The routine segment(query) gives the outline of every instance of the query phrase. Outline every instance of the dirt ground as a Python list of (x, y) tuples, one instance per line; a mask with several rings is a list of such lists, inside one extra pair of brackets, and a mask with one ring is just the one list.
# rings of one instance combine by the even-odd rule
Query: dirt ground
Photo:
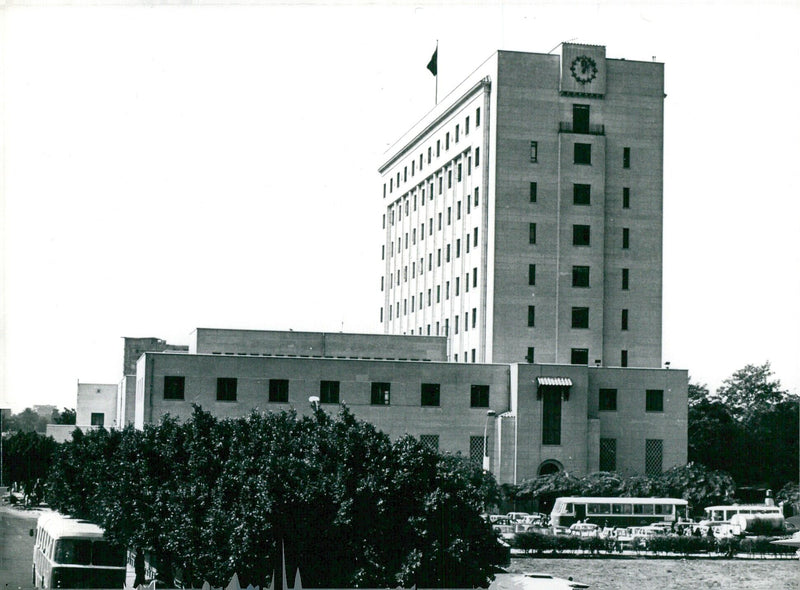
[(591, 590), (630, 590), (653, 589), (703, 590), (709, 589), (764, 590), (800, 590), (800, 562), (797, 558), (785, 559), (717, 559), (615, 558), (513, 558), (508, 571), (513, 573), (544, 572), (563, 578), (571, 577), (576, 581), (589, 584)]

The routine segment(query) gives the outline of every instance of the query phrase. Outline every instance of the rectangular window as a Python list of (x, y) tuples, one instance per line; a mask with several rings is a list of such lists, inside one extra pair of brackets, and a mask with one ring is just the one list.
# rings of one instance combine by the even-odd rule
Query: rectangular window
[(599, 391), (599, 411), (617, 411), (617, 389), (607, 389), (601, 388)]
[(590, 109), (590, 105), (585, 105), (573, 104), (573, 131), (576, 133), (589, 133)]
[(574, 328), (585, 329), (589, 329), (589, 308), (585, 307), (572, 307), (571, 313), (572, 319), (571, 327)]
[(573, 225), (573, 246), (590, 246), (590, 225)]
[(628, 366), (628, 351), (626, 350), (621, 350), (620, 359), (620, 366), (624, 368)]
[(474, 329), (476, 326), (477, 316), (477, 312), (476, 308), (473, 308), (472, 311), (472, 328)]
[(561, 413), (562, 393), (560, 388), (550, 387), (543, 387), (542, 398), (542, 445), (560, 445), (561, 423)]
[(587, 288), (590, 286), (590, 266), (572, 266), (572, 287)]
[(477, 247), (478, 243), (478, 229), (479, 228), (475, 227), (473, 233), (473, 246), (476, 247)]
[(439, 435), (424, 434), (419, 436), (420, 443), (431, 451), (438, 452), (439, 448)]
[(535, 306), (528, 306), (528, 318), (527, 322), (528, 327), (534, 327), (535, 325)]
[(440, 385), (432, 383), (421, 383), (421, 406), (440, 406)]
[(289, 381), (286, 379), (269, 379), (269, 402), (278, 403), (284, 403), (288, 402), (289, 396)]
[(479, 467), (483, 465), (483, 460), (485, 452), (484, 446), (485, 444), (485, 440), (483, 436), (470, 436), (469, 443), (470, 443), (469, 454), (469, 459), (472, 464)]
[(217, 384), (216, 401), (237, 401), (237, 378), (217, 378)]
[(481, 116), (481, 112), (480, 108), (476, 108), (475, 121), (475, 125), (476, 127), (480, 126)]
[(591, 165), (591, 144), (579, 143), (574, 143), (574, 164)]
[(646, 412), (663, 412), (663, 390), (649, 389), (646, 392)]
[(462, 203), (463, 202), (459, 201), (457, 203), (457, 211), (456, 218), (460, 220), (462, 216)]
[(339, 404), (340, 381), (324, 381), (320, 381), (320, 402), (324, 403)]
[(572, 348), (571, 351), (571, 358), (570, 362), (574, 365), (588, 365), (588, 349), (580, 348)]
[(464, 131), (465, 135), (468, 135), (470, 130), (470, 118), (468, 115), (465, 119), (465, 129)]
[(629, 269), (627, 268), (623, 268), (622, 271), (622, 279), (621, 286), (622, 290), (628, 290), (629, 288)]
[(104, 413), (100, 413), (92, 412), (90, 418), (91, 425), (100, 427), (104, 426)]
[(526, 358), (526, 362), (531, 363), (535, 362), (534, 361), (534, 355), (535, 351), (534, 347), (528, 347), (527, 349)]
[(440, 149), (441, 143), (440, 145), (440, 140), (437, 140), (436, 143), (436, 156), (437, 158), (440, 157)]
[(462, 240), (458, 239), (456, 241), (456, 258), (459, 258), (461, 253), (461, 241)]
[(371, 382), (371, 405), (390, 405), (390, 383), (384, 382)]
[(628, 330), (629, 310), (627, 309), (622, 309), (621, 314), (621, 330), (626, 331)]
[(447, 189), (452, 188), (452, 170), (448, 170), (447, 176), (448, 180)]
[(476, 350), (474, 347), (471, 351), (471, 362), (474, 363), (476, 362)]
[(624, 187), (623, 190), (623, 202), (622, 206), (625, 210), (630, 208), (630, 188), (628, 187)]
[(432, 155), (432, 148), (430, 147), (428, 147), (427, 152), (427, 163), (429, 164), (431, 163)]
[(536, 244), (536, 223), (529, 223), (529, 244)]
[(456, 315), (454, 319), (454, 334), (458, 334), (459, 332), (459, 324), (460, 316), (458, 315)]
[(531, 141), (530, 144), (530, 161), (533, 162), (538, 162), (538, 142), (536, 141)]
[(455, 143), (458, 143), (459, 142), (460, 130), (460, 126), (457, 124), (455, 127), (455, 140), (454, 138)]
[(446, 262), (450, 262), (451, 260), (451, 246), (452, 245), (448, 244), (446, 246)]
[[(599, 445), (599, 470), (609, 472), (616, 471), (616, 439), (604, 438), (600, 438)], [(614, 508), (618, 507), (614, 504)]]
[(450, 134), (448, 131), (445, 136), (445, 150), (449, 150), (450, 144)]
[(645, 443), (645, 475), (651, 476), (660, 475), (663, 471), (663, 440), (659, 439), (646, 439)]
[(535, 285), (536, 275), (536, 265), (534, 264), (529, 264), (528, 283), (530, 285)]
[(585, 184), (573, 184), (573, 205), (590, 205), (590, 201), (591, 185)]
[(476, 266), (473, 270), (472, 277), (473, 283), (473, 287), (477, 287), (477, 268)]
[(474, 191), (474, 200), (473, 204), (476, 208), (478, 206), (479, 202), (479, 189), (477, 186)]
[(458, 296), (460, 292), (460, 277), (456, 277), (455, 280), (455, 296)]
[(630, 164), (631, 148), (629, 147), (624, 147), (623, 150), (623, 168), (630, 168)]
[(489, 399), (490, 385), (471, 385), (471, 400), (470, 407), (489, 408)]
[(164, 376), (164, 400), (184, 400), (185, 377), (183, 376)]
[(622, 247), (623, 249), (627, 249), (629, 248), (630, 236), (630, 229), (628, 228), (623, 228), (622, 241)]
[(530, 202), (537, 202), (537, 182), (530, 182), (529, 194)]

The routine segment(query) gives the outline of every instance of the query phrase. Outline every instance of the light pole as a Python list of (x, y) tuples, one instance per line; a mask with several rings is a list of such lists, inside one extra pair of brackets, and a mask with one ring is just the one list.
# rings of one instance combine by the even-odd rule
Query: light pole
[(487, 413), (485, 424), (483, 442), (483, 464), (482, 466), (484, 471), (490, 471), (490, 459), (488, 451), (488, 425), (489, 419), (496, 416), (496, 412), (490, 409)]
[(320, 398), (316, 396), (310, 396), (308, 399), (309, 403), (316, 414), (320, 407)]
[(3, 414), (6, 408), (0, 408), (0, 488), (2, 488), (4, 484), (3, 483), (3, 433), (2, 426)]

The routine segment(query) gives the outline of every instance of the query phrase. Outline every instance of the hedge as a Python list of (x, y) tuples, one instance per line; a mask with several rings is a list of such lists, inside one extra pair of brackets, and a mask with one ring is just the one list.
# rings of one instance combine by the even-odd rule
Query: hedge
[[(730, 557), (740, 554), (763, 557), (794, 556), (796, 549), (792, 547), (772, 544), (771, 541), (781, 538), (770, 536), (718, 538), (701, 536), (665, 534), (656, 536), (646, 540), (637, 536), (631, 543), (632, 549), (638, 553), (647, 553), (656, 555), (677, 554), (686, 556), (694, 554), (713, 554)], [(598, 537), (579, 537), (568, 535), (554, 535), (535, 532), (524, 532), (516, 535), (511, 544), (512, 548), (524, 551), (527, 554), (549, 552), (553, 554), (581, 552), (595, 554), (603, 551), (610, 553), (620, 550), (614, 538), (605, 539)]]

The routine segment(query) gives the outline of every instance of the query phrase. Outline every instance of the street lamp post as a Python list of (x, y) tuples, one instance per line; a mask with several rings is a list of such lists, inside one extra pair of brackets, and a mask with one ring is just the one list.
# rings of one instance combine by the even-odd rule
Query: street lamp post
[(490, 471), (490, 459), (488, 451), (488, 423), (490, 418), (496, 416), (496, 412), (490, 409), (487, 413), (485, 424), (483, 442), (483, 467), (484, 471)]
[(3, 480), (3, 439), (2, 426), (3, 414), (6, 408), (0, 408), (0, 488), (4, 487)]
[(308, 400), (311, 406), (315, 412), (319, 410), (320, 404), (320, 398), (317, 396), (309, 396)]

